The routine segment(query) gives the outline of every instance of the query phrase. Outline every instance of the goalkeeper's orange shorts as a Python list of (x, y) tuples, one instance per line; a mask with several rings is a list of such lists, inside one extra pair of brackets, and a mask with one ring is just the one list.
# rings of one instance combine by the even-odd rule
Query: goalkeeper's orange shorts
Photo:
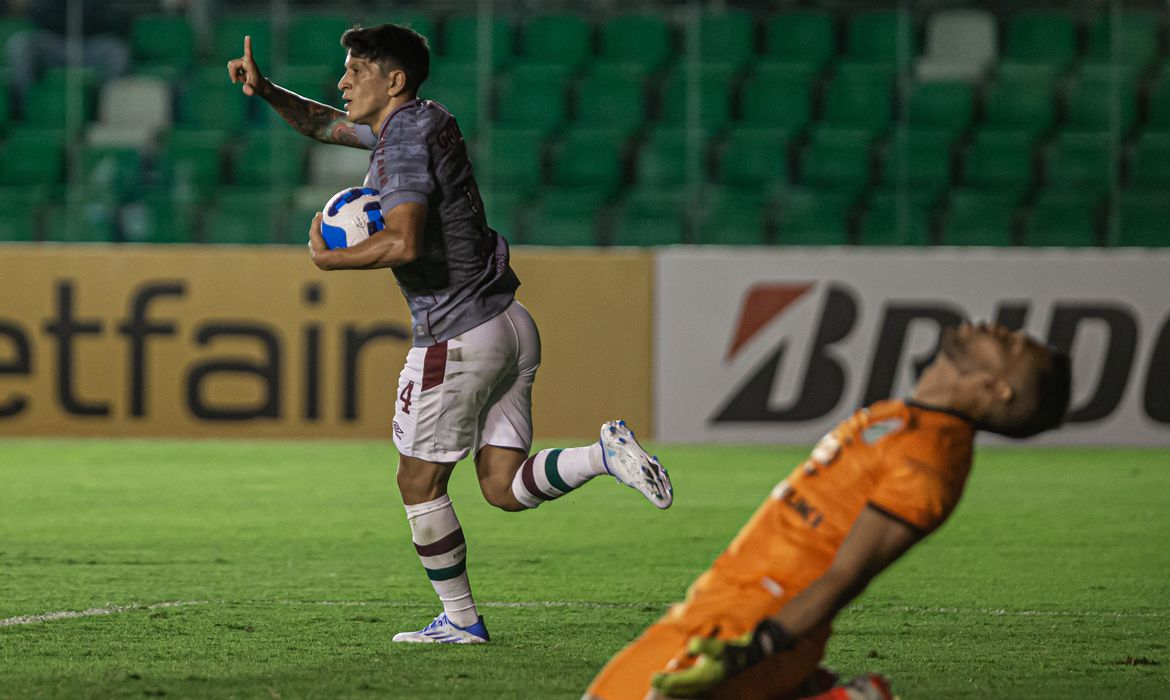
[[(663, 618), (653, 624), (636, 640), (612, 658), (589, 686), (586, 695), (601, 700), (643, 700), (651, 689), (651, 679), (657, 673), (686, 666), (693, 662), (685, 652), (691, 636), (716, 634), (719, 638), (735, 638), (753, 629), (760, 620), (777, 612), (788, 597), (778, 598), (761, 587), (717, 585), (717, 575), (708, 571), (696, 581), (685, 602), (673, 606)], [(712, 697), (776, 700), (791, 697), (814, 672), (823, 657), (830, 630), (826, 624), (799, 641), (793, 649), (773, 656), (764, 662), (722, 684)]]

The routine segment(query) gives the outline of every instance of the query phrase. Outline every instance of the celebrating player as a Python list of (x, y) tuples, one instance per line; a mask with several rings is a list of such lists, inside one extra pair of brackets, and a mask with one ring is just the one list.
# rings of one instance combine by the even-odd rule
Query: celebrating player
[(871, 675), (830, 691), (833, 676), (819, 667), (834, 615), (864, 590), (870, 580), (947, 519), (960, 498), (971, 464), (973, 439), (977, 429), (1021, 439), (1059, 426), (1071, 395), (1069, 357), (1004, 327), (966, 324), (943, 331), (938, 355), (921, 376), (910, 400), (883, 401), (854, 414), (821, 440), (806, 461), (781, 482), (728, 547), (691, 586), (686, 598), (607, 664), (585, 694), (593, 700), (642, 700), (647, 697), (787, 698), (813, 697), (838, 700), (890, 698), (884, 679)]
[(669, 508), (674, 494), (666, 470), (639, 446), (623, 420), (603, 424), (599, 442), (584, 447), (542, 450), (529, 457), (532, 435), (531, 390), (540, 360), (540, 341), (534, 320), (513, 296), (520, 283), (509, 264), (509, 247), (503, 236), (488, 227), (464, 140), (454, 117), (439, 104), (416, 96), (429, 71), (429, 50), (425, 38), (408, 28), (388, 24), (370, 28), (355, 27), (342, 34), (341, 43), (347, 50), (344, 74), (338, 84), (346, 103), (344, 112), (279, 88), (262, 75), (252, 56), (250, 38), (245, 36), (243, 57), (228, 62), (229, 77), (248, 94), (263, 97), (295, 130), (324, 142), (374, 150), (365, 185), (379, 189), (386, 228), (353, 247), (328, 250), (320, 232), (320, 213), (311, 223), (309, 244), (313, 262), (323, 270), (391, 268), (411, 310), (414, 342), (399, 378), (393, 433), (400, 457), (397, 478), (417, 552), (444, 610), (422, 630), (396, 634), (394, 642), (486, 643), (490, 637), (475, 604), (465, 568), (466, 544), (446, 489), (455, 463), (473, 452), (481, 491), (489, 503), (506, 511), (527, 510), (572, 491), (594, 477), (607, 473), (639, 491), (658, 508)]

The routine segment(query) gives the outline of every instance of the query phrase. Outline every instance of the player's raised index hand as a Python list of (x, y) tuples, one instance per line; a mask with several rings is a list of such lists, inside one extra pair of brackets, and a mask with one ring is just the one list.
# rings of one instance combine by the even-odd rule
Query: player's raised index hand
[(249, 96), (257, 94), (264, 79), (253, 57), (250, 36), (244, 36), (244, 52), (242, 57), (229, 61), (227, 65), (229, 77), (233, 83), (242, 83), (242, 91)]

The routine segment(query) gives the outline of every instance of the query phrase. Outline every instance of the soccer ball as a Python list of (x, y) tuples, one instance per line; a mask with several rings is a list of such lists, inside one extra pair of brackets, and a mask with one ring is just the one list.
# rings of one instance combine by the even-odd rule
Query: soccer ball
[(378, 190), (367, 187), (344, 189), (334, 195), (324, 207), (321, 228), (327, 247), (331, 249), (351, 247), (366, 239), (374, 233), (385, 228)]

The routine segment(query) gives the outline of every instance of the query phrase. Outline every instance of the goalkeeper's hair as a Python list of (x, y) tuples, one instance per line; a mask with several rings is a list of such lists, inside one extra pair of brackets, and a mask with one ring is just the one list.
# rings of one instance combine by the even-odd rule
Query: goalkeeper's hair
[(1021, 439), (1032, 437), (1045, 431), (1059, 427), (1064, 421), (1071, 397), (1071, 360), (1067, 353), (1052, 347), (1036, 348), (1045, 355), (1036, 359), (1029, 378), (1011, 404), (990, 413), (980, 422), (979, 428), (1011, 438)]
[(374, 27), (353, 26), (341, 36), (340, 43), (355, 57), (369, 60), (378, 64), (384, 73), (393, 67), (405, 71), (408, 90), (416, 91), (429, 75), (430, 61), (430, 50), (426, 38), (410, 28), (392, 24), (385, 24)]

